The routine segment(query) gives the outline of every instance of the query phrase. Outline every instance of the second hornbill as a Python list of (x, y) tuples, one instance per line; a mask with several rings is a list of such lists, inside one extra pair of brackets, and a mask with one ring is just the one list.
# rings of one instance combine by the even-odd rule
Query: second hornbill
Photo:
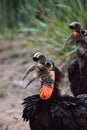
[(34, 69), (36, 69), (36, 72), (34, 78), (32, 78), (27, 86), (33, 81), (36, 79), (40, 78), (41, 86), (40, 90), (40, 94), (33, 95), (28, 97), (24, 99), (23, 103), (22, 103), (24, 107), (23, 112), (22, 119), (23, 117), (24, 121), (29, 121), (30, 126), (31, 130), (87, 130), (87, 96), (86, 94), (80, 95), (76, 97), (72, 97), (67, 95), (62, 96), (60, 93), (59, 88), (59, 83), (63, 77), (63, 74), (57, 68), (52, 61), (47, 60), (44, 55), (40, 54), (40, 56), (37, 52), (38, 55), (35, 54), (33, 60), (36, 62), (34, 66), (36, 67), (30, 67), (26, 73), (25, 75), (26, 75)]
[(79, 94), (82, 94), (87, 93), (87, 30), (83, 29), (83, 27), (81, 27), (81, 25), (77, 22), (72, 22), (69, 26), (69, 28), (73, 31), (71, 35), (66, 39), (64, 47), (65, 45), (65, 47), (70, 43), (75, 42), (76, 45), (75, 50), (76, 50), (77, 58), (72, 61), (71, 62), (68, 67), (68, 72), (69, 78), (71, 85), (70, 85), (72, 92), (75, 96)]

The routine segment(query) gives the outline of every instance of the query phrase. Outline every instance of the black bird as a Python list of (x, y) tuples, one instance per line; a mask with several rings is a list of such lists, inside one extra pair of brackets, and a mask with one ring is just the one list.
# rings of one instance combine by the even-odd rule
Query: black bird
[(78, 22), (72, 22), (69, 26), (69, 28), (73, 31), (71, 35), (69, 36), (65, 42), (65, 46), (64, 44), (65, 48), (69, 43), (74, 42), (75, 42), (76, 47), (75, 47), (77, 58), (72, 61), (71, 62), (68, 67), (68, 71), (69, 79), (71, 83), (70, 87), (71, 87), (72, 92), (75, 96), (79, 94), (83, 94), (86, 93), (87, 95), (87, 30), (86, 30), (82, 27), (81, 26)]
[[(52, 61), (47, 60), (43, 63), (41, 63), (44, 68), (44, 69), (39, 68), (39, 74), (40, 76), (40, 72), (42, 73), (42, 70), (44, 74), (44, 70), (45, 68), (46, 69), (48, 73), (49, 71), (48, 76), (45, 77), (46, 81), (44, 81), (42, 74), (41, 74), (41, 89), (40, 94), (30, 96), (24, 99), (23, 103), (22, 103), (24, 107), (23, 112), (22, 119), (23, 117), (24, 121), (29, 121), (30, 126), (31, 130), (87, 130), (87, 96), (86, 94), (80, 95), (76, 97), (72, 97), (67, 95), (62, 96), (60, 93), (59, 88), (59, 83), (62, 79), (63, 78), (63, 74), (57, 68)], [(44, 98), (41, 96), (41, 92), (43, 88), (43, 94), (43, 95), (48, 92), (44, 91), (44, 86), (50, 89), (52, 89), (52, 93), (51, 93), (50, 97)], [(52, 81), (50, 82), (50, 86), (47, 85), (49, 85), (48, 81)], [(35, 74), (38, 75), (38, 71)], [(50, 73), (51, 71), (53, 73)], [(53, 90), (52, 88), (53, 86)], [(38, 60), (37, 61), (38, 63)]]

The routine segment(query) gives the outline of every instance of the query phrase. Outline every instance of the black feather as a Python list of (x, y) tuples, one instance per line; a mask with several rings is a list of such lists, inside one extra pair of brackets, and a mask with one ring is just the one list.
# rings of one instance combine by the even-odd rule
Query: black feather
[(70, 88), (71, 88), (73, 94), (76, 96), (80, 94), (84, 94), (85, 93), (87, 94), (87, 30), (85, 30), (86, 34), (86, 35), (84, 34), (79, 34), (80, 39), (79, 40), (77, 36), (74, 41), (75, 41), (76, 47), (75, 46), (76, 54), (77, 56), (75, 60), (71, 61), (71, 62), (68, 67), (68, 72), (70, 84)]
[(69, 96), (67, 95), (61, 96), (58, 89), (58, 84), (61, 79), (62, 76), (60, 76), (59, 71), (57, 68), (54, 68), (56, 77), (54, 91), (51, 98), (47, 100), (44, 100), (40, 99), (39, 95), (34, 95), (29, 97), (23, 100), (25, 101), (22, 103), (24, 107), (22, 118), (26, 121), (29, 121), (30, 126), (31, 130), (87, 130), (87, 94), (83, 95), (80, 95), (76, 97)]

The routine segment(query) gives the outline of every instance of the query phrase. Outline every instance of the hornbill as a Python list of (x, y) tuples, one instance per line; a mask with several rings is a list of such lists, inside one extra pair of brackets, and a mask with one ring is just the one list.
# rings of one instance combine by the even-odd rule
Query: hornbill
[(72, 60), (68, 67), (68, 72), (70, 83), (70, 85), (72, 92), (75, 96), (79, 94), (82, 94), (87, 93), (87, 30), (86, 30), (82, 27), (81, 26), (78, 22), (72, 22), (69, 26), (69, 28), (73, 31), (71, 35), (66, 39), (64, 46), (65, 47), (70, 43), (75, 42), (76, 47), (75, 48), (76, 52), (76, 56), (77, 56), (75, 60), (74, 58), (73, 62)]
[[(48, 60), (45, 58), (44, 62), (41, 62), (44, 60), (39, 60), (39, 56), (35, 62), (36, 62), (36, 68), (38, 68), (38, 70), (36, 72), (36, 78), (34, 76), (34, 80), (40, 78), (41, 86), (40, 90), (40, 94), (33, 95), (26, 98), (24, 100), (22, 104), (24, 106), (22, 118), (25, 120), (23, 121), (29, 121), (30, 126), (31, 130), (87, 130), (87, 95), (85, 94), (74, 97), (67, 95), (61, 95), (59, 89), (59, 82), (62, 80), (63, 76), (62, 72), (56, 67), (52, 61)], [(41, 55), (41, 57), (46, 57), (43, 55)], [(40, 66), (38, 66), (38, 61), (39, 63)], [(28, 71), (30, 72), (29, 69)], [(47, 70), (47, 74), (46, 72)], [(33, 79), (32, 81), (34, 81)], [(50, 91), (51, 90), (53, 91)]]

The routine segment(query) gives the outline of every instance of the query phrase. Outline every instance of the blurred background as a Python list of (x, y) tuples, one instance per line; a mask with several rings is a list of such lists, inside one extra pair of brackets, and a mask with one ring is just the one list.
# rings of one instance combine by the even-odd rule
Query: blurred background
[[(64, 50), (63, 48), (64, 42), (67, 36), (69, 35), (70, 31), (68, 27), (69, 24), (74, 21), (80, 22), (81, 25), (87, 29), (87, 0), (33, 0), (0, 0), (0, 130), (25, 130), (23, 129), (29, 130), (27, 122), (23, 122), (21, 117), (22, 115), (22, 111), (23, 109), (21, 103), (23, 99), (24, 98), (30, 95), (38, 93), (40, 87), (38, 82), (35, 82), (31, 84), (28, 88), (24, 89), (21, 86), (21, 80), (25, 72), (29, 66), (33, 64), (32, 57), (34, 53), (38, 52), (42, 52), (47, 57), (55, 62), (56, 66), (64, 73), (65, 77), (63, 80), (62, 84), (60, 85), (61, 93), (64, 94), (64, 93), (71, 94), (70, 90), (69, 89), (69, 84), (67, 72), (67, 67), (70, 62), (74, 57), (75, 59), (75, 49), (74, 51), (75, 45), (73, 44)], [(29, 77), (25, 80), (24, 87), (28, 80), (29, 82)]]

